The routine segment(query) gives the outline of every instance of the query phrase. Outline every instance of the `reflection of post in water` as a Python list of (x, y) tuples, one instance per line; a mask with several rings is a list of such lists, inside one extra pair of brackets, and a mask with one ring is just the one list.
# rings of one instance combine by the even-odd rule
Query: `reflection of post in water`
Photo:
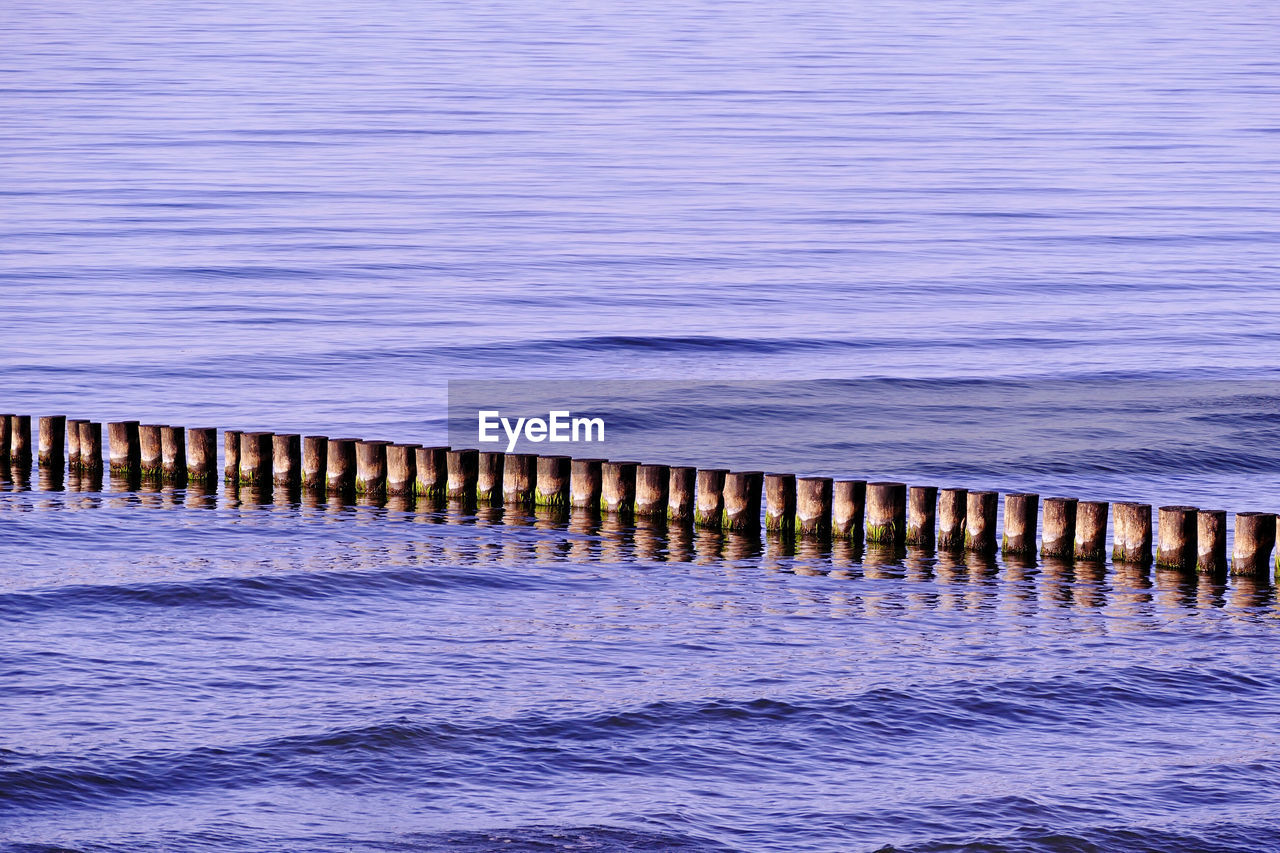
[(1074, 561), (1063, 558), (1046, 558), (1041, 561), (1038, 576), (1038, 592), (1040, 600), (1045, 607), (1060, 606), (1069, 606), (1074, 599), (1070, 586), (1073, 580)]
[(1072, 587), (1073, 601), (1077, 607), (1091, 609), (1100, 608), (1106, 605), (1105, 585), (1106, 577), (1106, 565), (1103, 561), (1077, 560), (1074, 564), (1074, 583)]
[(569, 516), (569, 508), (564, 503), (556, 505), (536, 505), (532, 511), (533, 527), (539, 531), (551, 531), (550, 535), (540, 535), (535, 544), (535, 555), (540, 562), (549, 562), (562, 559), (569, 553), (570, 543), (565, 534)]
[(633, 537), (634, 536), (635, 555), (638, 560), (653, 562), (663, 562), (667, 560), (666, 547), (666, 534), (665, 503), (662, 516), (654, 515), (636, 515)]
[(445, 524), (474, 524), (475, 516), (478, 506), (473, 495), (465, 495), (447, 499), (444, 512)]
[[(138, 491), (141, 485), (141, 475), (136, 469), (131, 471), (126, 468), (118, 470), (114, 470), (110, 473), (108, 485), (112, 492), (122, 493)], [(126, 503), (113, 503), (112, 505), (134, 505), (137, 500), (131, 500)]]
[(1147, 565), (1141, 562), (1113, 562), (1111, 582), (1111, 601), (1113, 606), (1123, 609), (1127, 615), (1145, 615), (1148, 611), (1152, 598), (1150, 590), (1152, 586), (1148, 571)]
[(238, 504), (242, 509), (251, 508), (257, 508), (269, 505), (273, 502), (273, 489), (268, 477), (254, 482), (243, 482), (238, 485), (237, 496)]
[(1160, 606), (1172, 609), (1180, 609), (1193, 608), (1196, 604), (1198, 580), (1194, 567), (1181, 567), (1162, 565), (1157, 565), (1154, 573), (1154, 584), (1156, 592), (1156, 601)]
[(1236, 610), (1249, 610), (1266, 607), (1274, 604), (1274, 589), (1267, 577), (1250, 576), (1237, 576), (1232, 580), (1229, 590), (1229, 606)]
[(600, 518), (598, 510), (592, 507), (572, 507), (568, 521), (568, 532), (570, 536), (568, 555), (572, 560), (585, 561), (591, 559), (598, 549), (598, 541), (596, 537), (599, 531)]
[(791, 569), (794, 573), (802, 575), (817, 575), (826, 574), (830, 564), (831, 542), (828, 536), (808, 536), (796, 538), (795, 547), (795, 554), (791, 562)]
[(974, 552), (966, 553), (966, 565), (968, 577), (968, 585), (966, 591), (966, 609), (973, 611), (983, 609), (988, 601), (993, 601), (996, 594), (998, 567), (994, 554)]
[(62, 467), (46, 467), (39, 469), (38, 476), (38, 485), (41, 490), (46, 491), (54, 492), (63, 490), (65, 485), (65, 476)]
[(862, 562), (863, 574), (868, 579), (879, 580), (901, 578), (905, 576), (903, 564), (906, 554), (906, 549), (895, 545), (891, 542), (875, 542), (869, 541), (865, 547)]
[(518, 506), (502, 512), (502, 520), (505, 527), (512, 529), (513, 534), (501, 537), (501, 559), (505, 565), (516, 568), (533, 561), (537, 558), (536, 541), (525, 532), (514, 530), (518, 528), (533, 528), (534, 519), (520, 510)]
[(506, 517), (506, 512), (500, 501), (496, 504), (477, 503), (474, 513), (475, 517), (475, 523), (479, 526), (491, 527), (503, 525)]
[(628, 519), (617, 513), (607, 512), (602, 514), (599, 529), (599, 534), (601, 538), (600, 549), (600, 557), (606, 562), (626, 562), (633, 551), (632, 544), (632, 529)]
[(1010, 554), (1002, 557), (999, 578), (999, 594), (1005, 609), (1010, 612), (1028, 615), (1034, 612), (1036, 597), (1034, 580), (1037, 574), (1038, 560), (1035, 554)]
[(443, 489), (434, 496), (417, 495), (413, 504), (414, 512), (414, 521), (418, 523), (439, 524), (447, 522), (446, 513), (448, 501), (443, 495)]
[(388, 512), (403, 513), (413, 512), (415, 508), (415, 502), (413, 496), (409, 494), (400, 493), (398, 494), (389, 494), (385, 501), (385, 507)]
[(726, 561), (740, 561), (756, 559), (764, 552), (758, 530), (751, 531), (725, 530), (723, 539), (722, 556)]
[(1196, 605), (1200, 608), (1221, 608), (1226, 606), (1227, 576), (1225, 572), (1197, 572)]
[(864, 552), (861, 536), (856, 539), (840, 537), (833, 537), (831, 544), (831, 559), (833, 570), (846, 578), (861, 572), (861, 568)]
[(212, 484), (208, 479), (190, 482), (183, 493), (185, 506), (189, 508), (208, 509), (216, 509), (217, 505), (216, 485)]
[(694, 533), (692, 528), (684, 524), (671, 522), (667, 527), (667, 549), (668, 559), (673, 562), (690, 562), (695, 558), (694, 543)]
[(695, 562), (700, 565), (706, 565), (718, 562), (721, 557), (723, 546), (723, 533), (717, 529), (698, 526), (695, 530), (693, 547), (695, 552)]

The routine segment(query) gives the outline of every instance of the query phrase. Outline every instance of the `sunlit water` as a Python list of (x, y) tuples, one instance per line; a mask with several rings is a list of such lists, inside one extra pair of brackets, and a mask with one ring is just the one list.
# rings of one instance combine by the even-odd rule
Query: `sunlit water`
[[(1274, 4), (816, 3), (40, 4), (18, 1), (0, 8), (0, 411), (444, 441), (446, 381), (462, 379), (983, 380), (1185, 383), (1189, 398), (1214, 400), (1187, 423), (1206, 441), (1143, 447), (1135, 430), (1095, 454), (1050, 443), (1026, 452), (1027, 431), (930, 442), (943, 411), (894, 408), (891, 434), (837, 396), (803, 410), (858, 428), (839, 443), (775, 427), (764, 442), (723, 406), (696, 423), (734, 438), (703, 457), (687, 431), (672, 460), (794, 469), (1241, 509), (1277, 509), (1275, 394), (1245, 397), (1225, 380), (1274, 381), (1280, 345), (1277, 8)], [(5, 482), (0, 500), (0, 844), (15, 850), (790, 850), (1206, 851), (1279, 848), (1277, 601), (1266, 583), (1089, 565), (988, 563), (920, 552), (892, 555), (566, 519), (240, 499)], [(637, 436), (673, 429), (657, 418), (631, 422)]]

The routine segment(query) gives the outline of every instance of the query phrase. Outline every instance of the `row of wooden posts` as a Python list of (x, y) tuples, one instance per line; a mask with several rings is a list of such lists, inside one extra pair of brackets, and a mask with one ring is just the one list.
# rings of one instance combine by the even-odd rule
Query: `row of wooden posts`
[[(491, 452), (347, 438), (224, 430), (224, 478), (243, 484), (268, 483), (316, 492), (459, 498), (494, 504), (600, 508), (604, 512), (666, 517), (672, 522), (726, 530), (759, 530), (762, 520), (766, 530), (803, 536), (863, 539), (870, 545), (917, 545), (987, 554), (997, 552), (997, 492), (791, 475), (672, 466), (560, 456)], [(1179, 567), (1256, 576), (1269, 574), (1276, 535), (1275, 513), (1237, 512), (1231, 560), (1226, 554), (1227, 512), (1184, 506), (1160, 506), (1153, 556), (1153, 511), (1149, 505), (1009, 493), (1004, 495), (1004, 525), (1000, 548), (1004, 554), (1105, 560), (1109, 513), (1113, 515), (1112, 561)], [(112, 472), (176, 482), (207, 481), (217, 477), (217, 430), (124, 422), (107, 423), (108, 463)], [(75, 472), (103, 470), (103, 424), (48, 416), (39, 418), (38, 462), (41, 467), (61, 467), (65, 461)], [(31, 466), (31, 417), (0, 414), (0, 456)]]

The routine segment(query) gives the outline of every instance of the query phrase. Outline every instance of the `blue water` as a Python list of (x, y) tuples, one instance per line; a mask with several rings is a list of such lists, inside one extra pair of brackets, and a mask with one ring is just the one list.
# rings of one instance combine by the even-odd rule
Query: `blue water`
[[(741, 427), (756, 401), (708, 408), (691, 426), (735, 437), (693, 463), (809, 464), (815, 472), (1248, 509), (1277, 509), (1276, 394), (1238, 390), (1280, 378), (1280, 144), (1275, 4), (1040, 2), (700, 3), (38, 3), (10, 0), (0, 11), (0, 411), (445, 441), (449, 380), (732, 380), (949, 381), (951, 390), (1065, 381), (1184, 388), (1198, 414), (1145, 425), (1144, 397), (1116, 405), (1096, 454), (1087, 431), (1068, 445), (1021, 425), (965, 436), (933, 434), (950, 405), (879, 412), (837, 394), (787, 410), (849, 433), (837, 441), (774, 426), (767, 442)], [(38, 479), (0, 482), (0, 850), (460, 850), (1217, 851), (1280, 849), (1278, 601), (1267, 581), (1047, 562), (961, 560), (919, 551), (899, 557), (604, 522), (409, 506), (336, 506), (228, 493), (138, 492), (108, 479), (100, 492)], [(632, 435), (684, 435), (673, 456), (697, 455), (689, 433), (638, 407)]]

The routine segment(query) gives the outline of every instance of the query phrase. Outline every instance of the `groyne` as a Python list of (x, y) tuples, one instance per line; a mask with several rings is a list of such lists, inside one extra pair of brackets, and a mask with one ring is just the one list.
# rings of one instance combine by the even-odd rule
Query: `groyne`
[[(352, 438), (223, 429), (222, 480), (232, 484), (288, 490), (329, 499), (452, 501), (479, 505), (586, 509), (621, 518), (661, 519), (677, 527), (846, 543), (877, 550), (910, 547), (1011, 558), (1040, 557), (1141, 567), (1157, 566), (1209, 573), (1268, 578), (1280, 570), (1280, 554), (1275, 555), (1277, 514), (1253, 509), (1228, 515), (1225, 509), (1106, 501), (967, 488), (800, 475), (789, 472), (738, 471), (552, 455), (542, 456)], [(38, 417), (34, 454), (30, 415), (0, 414), (0, 460), (17, 480), (29, 476), (34, 464), (42, 474), (101, 480), (104, 469), (129, 484), (153, 483), (208, 488), (218, 482), (217, 429), (121, 421), (102, 423), (56, 415)], [(1227, 551), (1229, 518), (1233, 547)]]

